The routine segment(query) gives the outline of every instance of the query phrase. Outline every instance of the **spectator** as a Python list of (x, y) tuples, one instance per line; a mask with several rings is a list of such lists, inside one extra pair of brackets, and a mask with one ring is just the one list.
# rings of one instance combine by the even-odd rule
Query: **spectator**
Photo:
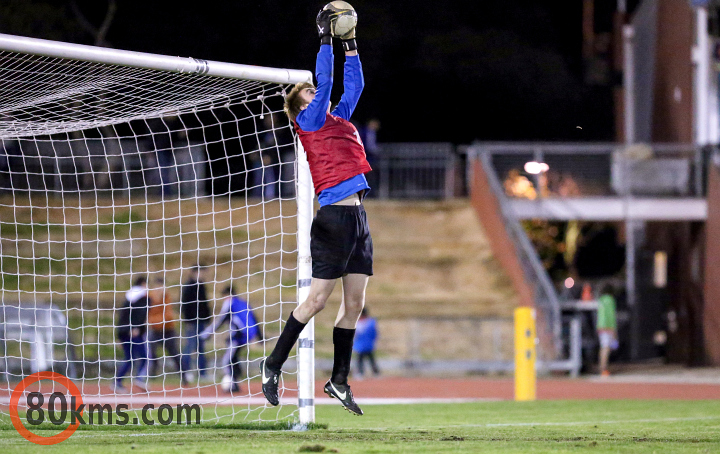
[[(199, 377), (206, 377), (206, 363), (204, 341), (198, 335), (203, 331), (210, 316), (210, 312), (204, 279), (205, 267), (201, 264), (196, 264), (191, 269), (187, 280), (183, 285), (181, 293), (181, 313), (184, 324), (184, 331), (183, 336), (186, 340), (181, 361), (181, 366), (185, 380), (192, 381), (195, 377), (191, 370), (198, 370)], [(194, 367), (191, 367), (191, 359), (196, 353), (197, 357)]]
[(571, 175), (566, 173), (550, 170), (547, 174), (547, 184), (549, 192), (549, 195), (561, 197), (577, 197), (581, 195), (581, 191), (579, 185)]
[(360, 127), (358, 132), (365, 149), (367, 159), (372, 169), (367, 175), (369, 186), (375, 190), (368, 193), (368, 197), (377, 197), (380, 184), (380, 167), (379, 156), (380, 150), (377, 141), (377, 133), (381, 126), (380, 121), (375, 118), (371, 118), (365, 125)]
[(152, 119), (145, 121), (149, 130), (149, 144), (155, 152), (154, 156), (157, 162), (157, 168), (160, 181), (159, 189), (163, 197), (172, 197), (178, 195), (178, 170), (174, 154), (176, 148), (180, 148), (187, 147), (187, 138), (177, 134), (183, 128), (180, 119), (177, 115), (169, 115), (169, 116)]
[(374, 375), (378, 376), (380, 372), (375, 360), (375, 344), (377, 337), (377, 333), (376, 320), (369, 316), (368, 308), (363, 308), (357, 324), (354, 342), (354, 350), (357, 354), (357, 362), (358, 378), (364, 377), (364, 363), (367, 358)]
[[(274, 114), (266, 114), (263, 119), (262, 132), (259, 136), (258, 150), (248, 154), (249, 162), (249, 177), (248, 182), (251, 186), (248, 194), (253, 197), (263, 197), (269, 200), (277, 198), (279, 193), (280, 179), (280, 172), (282, 164), (281, 147), (287, 143), (287, 135), (281, 130), (275, 130), (279, 126), (278, 117)], [(290, 135), (290, 143), (292, 143), (292, 136)]]
[(250, 166), (248, 170), (250, 178), (248, 178), (249, 192), (250, 197), (264, 198), (270, 200), (277, 198), (277, 189), (278, 181), (277, 170), (278, 164), (274, 162), (273, 154), (273, 150), (259, 150), (248, 155), (249, 165)]
[(271, 114), (266, 114), (263, 121), (265, 131), (261, 137), (261, 147), (264, 151), (265, 161), (272, 165), (272, 175), (267, 175), (271, 188), (265, 188), (266, 197), (273, 198), (273, 193), (277, 193), (282, 197), (294, 197), (295, 191), (295, 179), (294, 175), (295, 155), (294, 139), (291, 127), (279, 113), (275, 112)]
[(597, 321), (596, 326), (600, 345), (599, 358), (599, 367), (601, 376), (605, 377), (609, 376), (609, 372), (608, 367), (610, 352), (617, 348), (617, 332), (616, 309), (616, 302), (613, 294), (613, 290), (612, 286), (608, 284), (602, 290), (601, 295), (598, 300)]
[(230, 284), (222, 293), (224, 299), (222, 308), (214, 323), (201, 333), (200, 337), (205, 340), (212, 334), (216, 332), (218, 328), (228, 321), (230, 330), (227, 348), (222, 360), (223, 367), (227, 369), (227, 374), (230, 378), (231, 385), (228, 392), (240, 392), (240, 384), (242, 373), (240, 354), (243, 347), (247, 345), (254, 338), (262, 339), (256, 319), (251, 308), (247, 302), (236, 295), (234, 288)]
[(147, 364), (146, 327), (148, 306), (147, 282), (145, 277), (140, 276), (135, 281), (133, 286), (126, 292), (124, 304), (118, 312), (118, 317), (116, 323), (116, 336), (122, 346), (125, 359), (122, 362), (112, 387), (113, 391), (117, 393), (126, 393), (127, 389), (122, 384), (123, 378), (131, 371), (134, 378), (132, 383), (143, 390), (147, 391)]
[(520, 171), (516, 169), (511, 169), (508, 173), (504, 183), (503, 183), (506, 195), (510, 197), (514, 197), (527, 198), (533, 200), (537, 198), (537, 192), (531, 181), (526, 177), (520, 174)]
[(580, 188), (578, 184), (571, 175), (561, 174), (560, 180), (560, 184), (558, 190), (558, 195), (562, 197), (576, 197), (581, 196), (581, 192)]
[[(171, 360), (175, 365), (178, 371), (181, 371), (180, 356), (176, 326), (178, 318), (176, 311), (172, 306), (169, 294), (166, 290), (163, 278), (156, 277), (152, 288), (148, 292), (149, 305), (148, 316), (148, 333), (149, 365), (150, 375), (155, 376), (158, 372), (157, 367), (159, 358), (167, 351)], [(164, 360), (159, 372), (164, 373)]]

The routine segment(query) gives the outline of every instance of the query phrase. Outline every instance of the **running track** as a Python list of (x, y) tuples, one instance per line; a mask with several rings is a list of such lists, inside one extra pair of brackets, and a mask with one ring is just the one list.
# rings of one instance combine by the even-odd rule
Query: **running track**
[[(446, 401), (500, 400), (512, 400), (514, 393), (514, 381), (509, 378), (496, 379), (479, 377), (475, 378), (381, 377), (351, 382), (353, 393), (359, 402), (368, 404)], [(605, 380), (594, 378), (568, 379), (539, 379), (537, 385), (537, 396), (538, 400), (579, 399), (720, 399), (720, 383), (683, 383), (658, 381), (650, 377), (645, 382), (641, 379), (627, 380), (612, 377)], [(162, 387), (152, 387), (149, 393), (137, 390), (131, 395), (113, 395), (108, 388), (86, 383), (83, 389), (83, 400), (87, 403), (109, 403), (126, 402), (130, 404), (159, 403), (215, 403), (219, 405), (238, 404), (260, 405), (264, 403), (258, 380), (252, 380), (249, 391), (245, 382), (241, 393), (231, 396), (213, 385), (162, 391)], [(316, 403), (322, 404), (331, 402), (322, 391), (323, 381), (319, 379), (316, 383)], [(0, 389), (0, 407), (6, 411), (11, 391), (7, 389)], [(283, 403), (292, 404), (295, 400), (295, 393), (287, 390), (283, 396)], [(44, 388), (43, 393), (50, 393), (49, 387)]]

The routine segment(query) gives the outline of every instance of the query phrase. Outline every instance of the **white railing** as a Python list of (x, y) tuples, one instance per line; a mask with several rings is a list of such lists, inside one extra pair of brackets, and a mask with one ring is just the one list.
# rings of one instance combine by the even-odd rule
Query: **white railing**
[(371, 176), (376, 186), (375, 190), (381, 199), (436, 199), (449, 198), (455, 195), (457, 159), (454, 146), (449, 143), (385, 143), (379, 145), (380, 151), (374, 171), (378, 174)]
[[(664, 197), (702, 197), (704, 193), (704, 162), (709, 150), (690, 144), (637, 144), (629, 146), (612, 143), (479, 143), (471, 147), (489, 155), (498, 179), (505, 181), (518, 175), (531, 181), (536, 197), (639, 196)], [(524, 164), (530, 161), (540, 162), (549, 165), (546, 172), (534, 175), (524, 172)]]

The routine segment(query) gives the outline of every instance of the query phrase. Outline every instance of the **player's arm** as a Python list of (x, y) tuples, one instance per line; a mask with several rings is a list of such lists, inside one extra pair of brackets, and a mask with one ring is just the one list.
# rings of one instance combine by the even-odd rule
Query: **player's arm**
[(252, 309), (248, 304), (247, 321), (247, 325), (251, 333), (254, 327), (255, 335), (258, 341), (262, 341), (264, 337), (259, 325), (257, 321), (257, 317), (256, 317)]
[(330, 100), (333, 82), (333, 54), (330, 30), (330, 10), (321, 10), (316, 21), (321, 44), (316, 61), (316, 78), (317, 84), (315, 97), (309, 105), (297, 115), (296, 121), (299, 127), (304, 131), (317, 131), (324, 125)]
[(339, 103), (332, 113), (334, 115), (349, 120), (357, 105), (364, 86), (364, 78), (361, 64), (357, 50), (357, 46), (355, 38), (355, 28), (342, 37), (343, 47), (345, 50), (346, 59), (344, 69), (344, 79), (343, 77), (344, 92)]
[(220, 313), (216, 318), (213, 324), (204, 330), (199, 336), (205, 339), (208, 338), (211, 334), (215, 333), (220, 326), (224, 323), (229, 320), (231, 316), (232, 298), (227, 298), (223, 304)]

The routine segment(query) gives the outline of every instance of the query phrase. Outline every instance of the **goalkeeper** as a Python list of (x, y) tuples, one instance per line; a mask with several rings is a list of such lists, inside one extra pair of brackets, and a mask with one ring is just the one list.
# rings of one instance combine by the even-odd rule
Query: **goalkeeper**
[(359, 99), (364, 83), (361, 65), (358, 55), (354, 28), (341, 37), (345, 53), (344, 92), (337, 107), (330, 113), (330, 98), (333, 81), (333, 54), (331, 36), (331, 22), (334, 12), (324, 9), (317, 15), (317, 27), (321, 43), (316, 62), (317, 89), (309, 82), (298, 83), (285, 98), (285, 111), (292, 122), (306, 152), (320, 207), (313, 221), (311, 233), (312, 278), (308, 298), (291, 313), (272, 353), (260, 363), (263, 394), (272, 405), (279, 405), (278, 384), (281, 368), (303, 329), (313, 316), (323, 310), (338, 278), (342, 278), (343, 297), (333, 332), (334, 363), (331, 377), (324, 386), (325, 393), (339, 400), (348, 411), (356, 415), (363, 415), (362, 411), (355, 401), (347, 380), (350, 369), (355, 327), (364, 304), (365, 290), (369, 276), (373, 274), (373, 246), (362, 201), (369, 188), (364, 174), (371, 170), (356, 128), (349, 121)]

